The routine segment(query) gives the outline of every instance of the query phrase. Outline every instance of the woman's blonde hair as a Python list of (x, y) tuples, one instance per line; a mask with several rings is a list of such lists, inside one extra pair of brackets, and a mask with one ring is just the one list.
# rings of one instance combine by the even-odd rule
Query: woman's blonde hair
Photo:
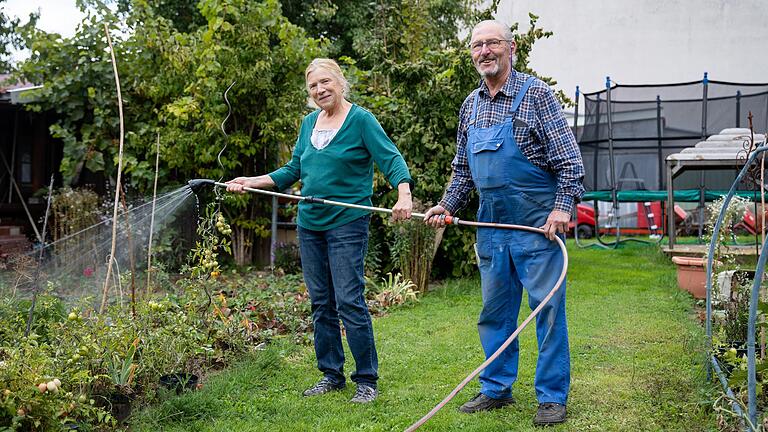
[[(342, 86), (342, 93), (344, 97), (348, 97), (350, 92), (350, 86), (337, 62), (331, 59), (325, 58), (316, 58), (310, 62), (305, 71), (305, 83), (307, 83), (308, 75), (312, 72), (319, 69), (329, 72)], [(309, 90), (308, 85), (307, 86), (307, 90)]]

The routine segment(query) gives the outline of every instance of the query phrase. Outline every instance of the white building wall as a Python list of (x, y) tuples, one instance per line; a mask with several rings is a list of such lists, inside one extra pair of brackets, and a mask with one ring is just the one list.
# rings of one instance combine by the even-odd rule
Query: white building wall
[(538, 73), (555, 78), (558, 82), (556, 87), (572, 97), (578, 84), (583, 93), (604, 89), (607, 74), (615, 82), (629, 84), (652, 83), (667, 83), (700, 80), (706, 70), (711, 80), (742, 82), (768, 82), (768, 0), (501, 0), (496, 19), (509, 24), (519, 21), (521, 32), (529, 29), (529, 11), (539, 16), (538, 27), (553, 31), (554, 35), (535, 44), (531, 57), (531, 65)]

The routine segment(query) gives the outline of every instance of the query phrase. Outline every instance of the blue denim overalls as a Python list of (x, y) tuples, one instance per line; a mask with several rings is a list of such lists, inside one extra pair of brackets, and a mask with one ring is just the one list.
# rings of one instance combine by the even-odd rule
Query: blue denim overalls
[[(487, 358), (516, 330), (523, 288), (527, 290), (530, 309), (536, 308), (553, 287), (562, 269), (563, 257), (557, 244), (536, 233), (503, 229), (480, 228), (477, 233), (477, 250), (482, 283), (483, 308), (478, 321), (480, 339)], [(514, 137), (513, 124), (519, 106), (534, 78), (529, 78), (515, 97), (511, 111), (502, 123), (486, 128), (474, 127), (479, 94), (475, 95), (468, 131), (467, 154), (472, 177), (480, 196), (480, 204), (477, 221), (526, 225), (536, 227), (542, 226), (553, 209), (557, 184), (555, 177), (534, 165), (520, 152)], [(570, 363), (565, 310), (565, 281), (562, 286), (536, 318), (536, 329), (539, 352), (535, 378), (536, 395), (539, 402), (566, 403), (570, 381)], [(519, 353), (519, 344), (516, 339), (480, 376), (481, 393), (493, 398), (505, 398), (511, 396), (511, 387), (517, 377)]]

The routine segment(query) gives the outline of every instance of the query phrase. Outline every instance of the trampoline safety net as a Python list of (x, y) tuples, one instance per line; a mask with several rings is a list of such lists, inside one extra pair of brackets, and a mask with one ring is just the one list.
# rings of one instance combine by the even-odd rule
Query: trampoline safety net
[[(666, 189), (665, 160), (667, 156), (692, 146), (725, 128), (749, 127), (748, 114), (752, 112), (754, 133), (765, 133), (768, 129), (768, 83), (750, 84), (707, 80), (706, 75), (703, 80), (685, 83), (644, 85), (625, 85), (612, 83), (610, 88), (611, 130), (615, 166), (616, 190), (659, 191)], [(612, 190), (609, 155), (608, 88), (598, 92), (583, 94), (584, 124), (576, 127), (577, 138), (582, 154), (586, 171), (584, 185), (587, 191)], [(685, 172), (675, 179), (675, 189), (699, 189), (703, 181), (706, 190), (728, 190), (738, 171), (735, 166), (703, 172)]]

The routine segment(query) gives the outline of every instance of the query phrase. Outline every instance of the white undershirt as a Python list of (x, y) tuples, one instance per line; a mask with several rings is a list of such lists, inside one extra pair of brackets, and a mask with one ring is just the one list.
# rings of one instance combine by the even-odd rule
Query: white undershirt
[(326, 147), (335, 136), (339, 129), (319, 129), (315, 128), (312, 132), (311, 139), (312, 144), (316, 149), (321, 150)]

